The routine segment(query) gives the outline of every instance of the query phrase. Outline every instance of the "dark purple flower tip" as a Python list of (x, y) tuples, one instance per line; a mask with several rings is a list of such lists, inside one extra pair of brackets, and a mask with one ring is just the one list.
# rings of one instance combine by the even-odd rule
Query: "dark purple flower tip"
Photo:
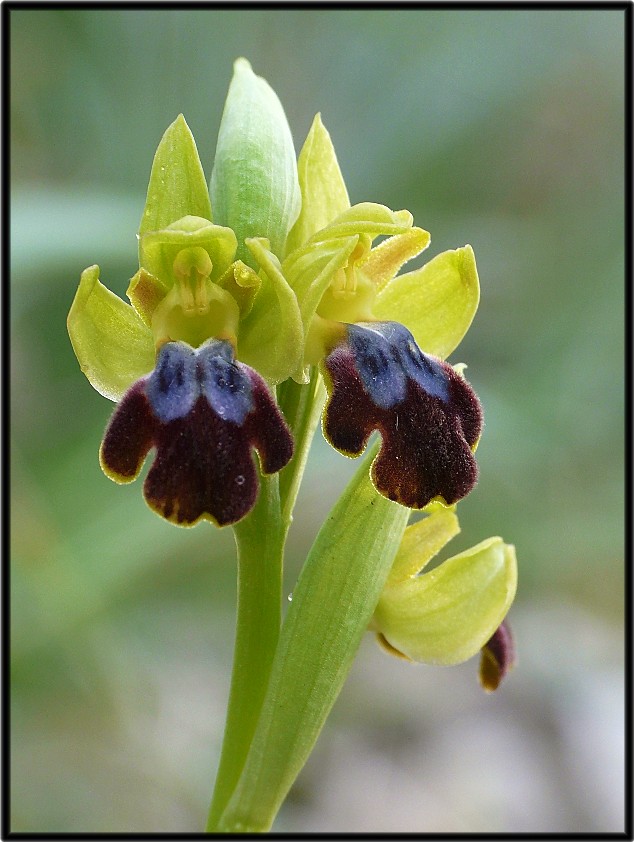
[(505, 619), (481, 650), (481, 654), (479, 674), (480, 682), (485, 691), (492, 692), (496, 690), (503, 679), (516, 662), (516, 654), (514, 642), (510, 626)]
[(275, 473), (285, 466), (292, 456), (293, 444), (290, 432), (263, 378), (249, 367), (236, 361), (230, 343), (220, 340), (210, 340), (196, 350), (181, 342), (167, 342), (160, 350), (154, 372), (133, 385), (124, 396), (114, 413), (106, 431), (100, 452), (101, 464), (107, 475), (119, 482), (130, 482), (136, 478), (150, 449), (156, 447), (156, 456), (144, 484), (144, 496), (150, 507), (169, 521), (182, 525), (192, 525), (203, 518), (222, 526), (237, 522), (249, 512), (255, 503), (258, 491), (258, 477), (251, 451), (254, 447), (258, 452), (263, 474)]
[(380, 451), (372, 466), (372, 479), (380, 494), (405, 506), (420, 509), (438, 496), (450, 505), (470, 492), (477, 481), (477, 466), (472, 450), (482, 431), (482, 414), (478, 399), (470, 386), (449, 364), (421, 352), (409, 331), (399, 323), (348, 324), (346, 341), (335, 348), (324, 361), (329, 395), (323, 422), (324, 435), (334, 447), (348, 456), (358, 456), (365, 448), (372, 432), (377, 429), (383, 438)]

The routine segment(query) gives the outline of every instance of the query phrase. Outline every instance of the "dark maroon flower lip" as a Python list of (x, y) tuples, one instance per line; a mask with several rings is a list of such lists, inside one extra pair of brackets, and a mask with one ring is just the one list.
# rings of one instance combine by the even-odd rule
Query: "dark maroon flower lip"
[(108, 476), (119, 482), (132, 482), (138, 475), (150, 449), (154, 447), (157, 452), (144, 484), (144, 496), (150, 507), (164, 518), (180, 525), (193, 525), (203, 518), (221, 526), (237, 522), (247, 514), (256, 502), (258, 491), (258, 474), (252, 454), (253, 448), (258, 452), (262, 473), (271, 475), (284, 467), (292, 457), (293, 445), (291, 434), (263, 378), (249, 367), (235, 360), (232, 346), (224, 340), (210, 340), (196, 350), (181, 342), (169, 342), (161, 347), (154, 372), (135, 383), (122, 398), (106, 430), (100, 452), (101, 465)]
[(479, 674), (482, 687), (488, 692), (493, 692), (498, 688), (501, 682), (515, 664), (517, 659), (515, 647), (510, 625), (505, 619), (484, 646), (481, 651), (480, 670)]
[(324, 366), (329, 395), (323, 419), (324, 434), (334, 448), (350, 456), (358, 456), (363, 452), (373, 431), (378, 430), (382, 437), (381, 447), (372, 467), (372, 479), (378, 491), (386, 497), (411, 508), (423, 508), (436, 496), (448, 504), (455, 503), (471, 491), (477, 480), (478, 471), (473, 451), (482, 430), (482, 411), (477, 397), (468, 383), (447, 363), (420, 351), (409, 331), (398, 323), (347, 324), (345, 341), (334, 348), (325, 360)]

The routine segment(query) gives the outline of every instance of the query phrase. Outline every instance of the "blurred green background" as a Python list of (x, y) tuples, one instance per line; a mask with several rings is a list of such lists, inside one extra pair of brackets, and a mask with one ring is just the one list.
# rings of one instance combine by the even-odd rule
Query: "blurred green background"
[[(155, 147), (168, 124), (183, 111), (196, 139), (208, 177), (233, 60), (243, 54), (279, 93), (299, 149), (318, 109), (332, 135), (353, 202), (377, 201), (396, 209), (406, 207), (433, 238), (425, 257), (471, 242), (475, 250), (483, 292), (479, 314), (452, 362), (468, 361), (468, 376), (483, 400), (487, 425), (479, 450), (481, 484), (460, 507), (463, 532), (449, 547), (454, 553), (494, 533), (517, 545), (521, 585), (511, 615), (520, 663), (498, 694), (487, 696), (477, 686), (477, 659), (451, 669), (409, 665), (386, 656), (367, 635), (354, 669), (309, 761), (275, 824), (279, 831), (602, 832), (623, 830), (623, 631), (624, 11), (615, 10), (417, 10), (12, 10), (9, 15), (11, 75), (11, 482), (12, 584), (11, 830), (81, 832), (198, 831), (203, 827), (222, 736), (234, 631), (235, 570), (232, 535), (205, 524), (183, 531), (162, 522), (142, 503), (140, 483), (118, 488), (101, 474), (96, 450), (113, 406), (89, 387), (73, 355), (64, 322), (82, 269), (98, 262), (104, 282), (122, 296), (136, 266), (136, 233)], [(323, 518), (356, 466), (319, 441), (314, 447), (289, 544), (287, 591)]]

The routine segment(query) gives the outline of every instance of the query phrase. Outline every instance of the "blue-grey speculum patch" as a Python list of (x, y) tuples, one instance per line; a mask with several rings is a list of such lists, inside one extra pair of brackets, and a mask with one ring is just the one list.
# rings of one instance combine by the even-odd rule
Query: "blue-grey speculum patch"
[(408, 378), (414, 380), (425, 392), (446, 402), (449, 398), (449, 384), (447, 376), (441, 365), (419, 349), (411, 333), (401, 324), (390, 322), (348, 325), (348, 342), (355, 359), (356, 366), (364, 388), (376, 405), (384, 409), (388, 409), (406, 399)]
[(201, 388), (203, 393), (212, 409), (224, 420), (240, 425), (244, 422), (245, 417), (253, 409), (253, 399), (251, 383), (247, 375), (233, 362), (233, 350), (229, 343), (219, 340), (211, 340), (201, 347), (198, 354), (198, 360)]
[(189, 413), (200, 396), (204, 396), (212, 410), (222, 419), (240, 425), (253, 407), (252, 385), (248, 377), (235, 363), (233, 348), (228, 341), (211, 339), (195, 350), (184, 342), (167, 342), (160, 349), (155, 370), (147, 380), (146, 393), (154, 412), (161, 422), (166, 423), (184, 417)]

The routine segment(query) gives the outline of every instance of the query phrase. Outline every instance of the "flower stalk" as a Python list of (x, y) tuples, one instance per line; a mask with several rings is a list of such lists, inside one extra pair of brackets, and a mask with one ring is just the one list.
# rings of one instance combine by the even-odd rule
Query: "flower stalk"
[(293, 511), (314, 435), (320, 420), (326, 396), (326, 390), (319, 368), (313, 367), (308, 384), (302, 385), (290, 379), (277, 389), (280, 407), (293, 433), (295, 448), (292, 459), (280, 474), (280, 495), (282, 507), (282, 520), (288, 529), (291, 524)]
[(239, 778), (251, 744), (268, 684), (272, 662), (278, 643), (281, 618), (282, 584), (284, 545), (286, 530), (281, 517), (278, 477), (263, 478), (259, 499), (250, 514), (234, 527), (238, 569), (236, 633), (234, 649), (234, 661), (222, 749), (206, 830), (212, 831), (226, 807)]

